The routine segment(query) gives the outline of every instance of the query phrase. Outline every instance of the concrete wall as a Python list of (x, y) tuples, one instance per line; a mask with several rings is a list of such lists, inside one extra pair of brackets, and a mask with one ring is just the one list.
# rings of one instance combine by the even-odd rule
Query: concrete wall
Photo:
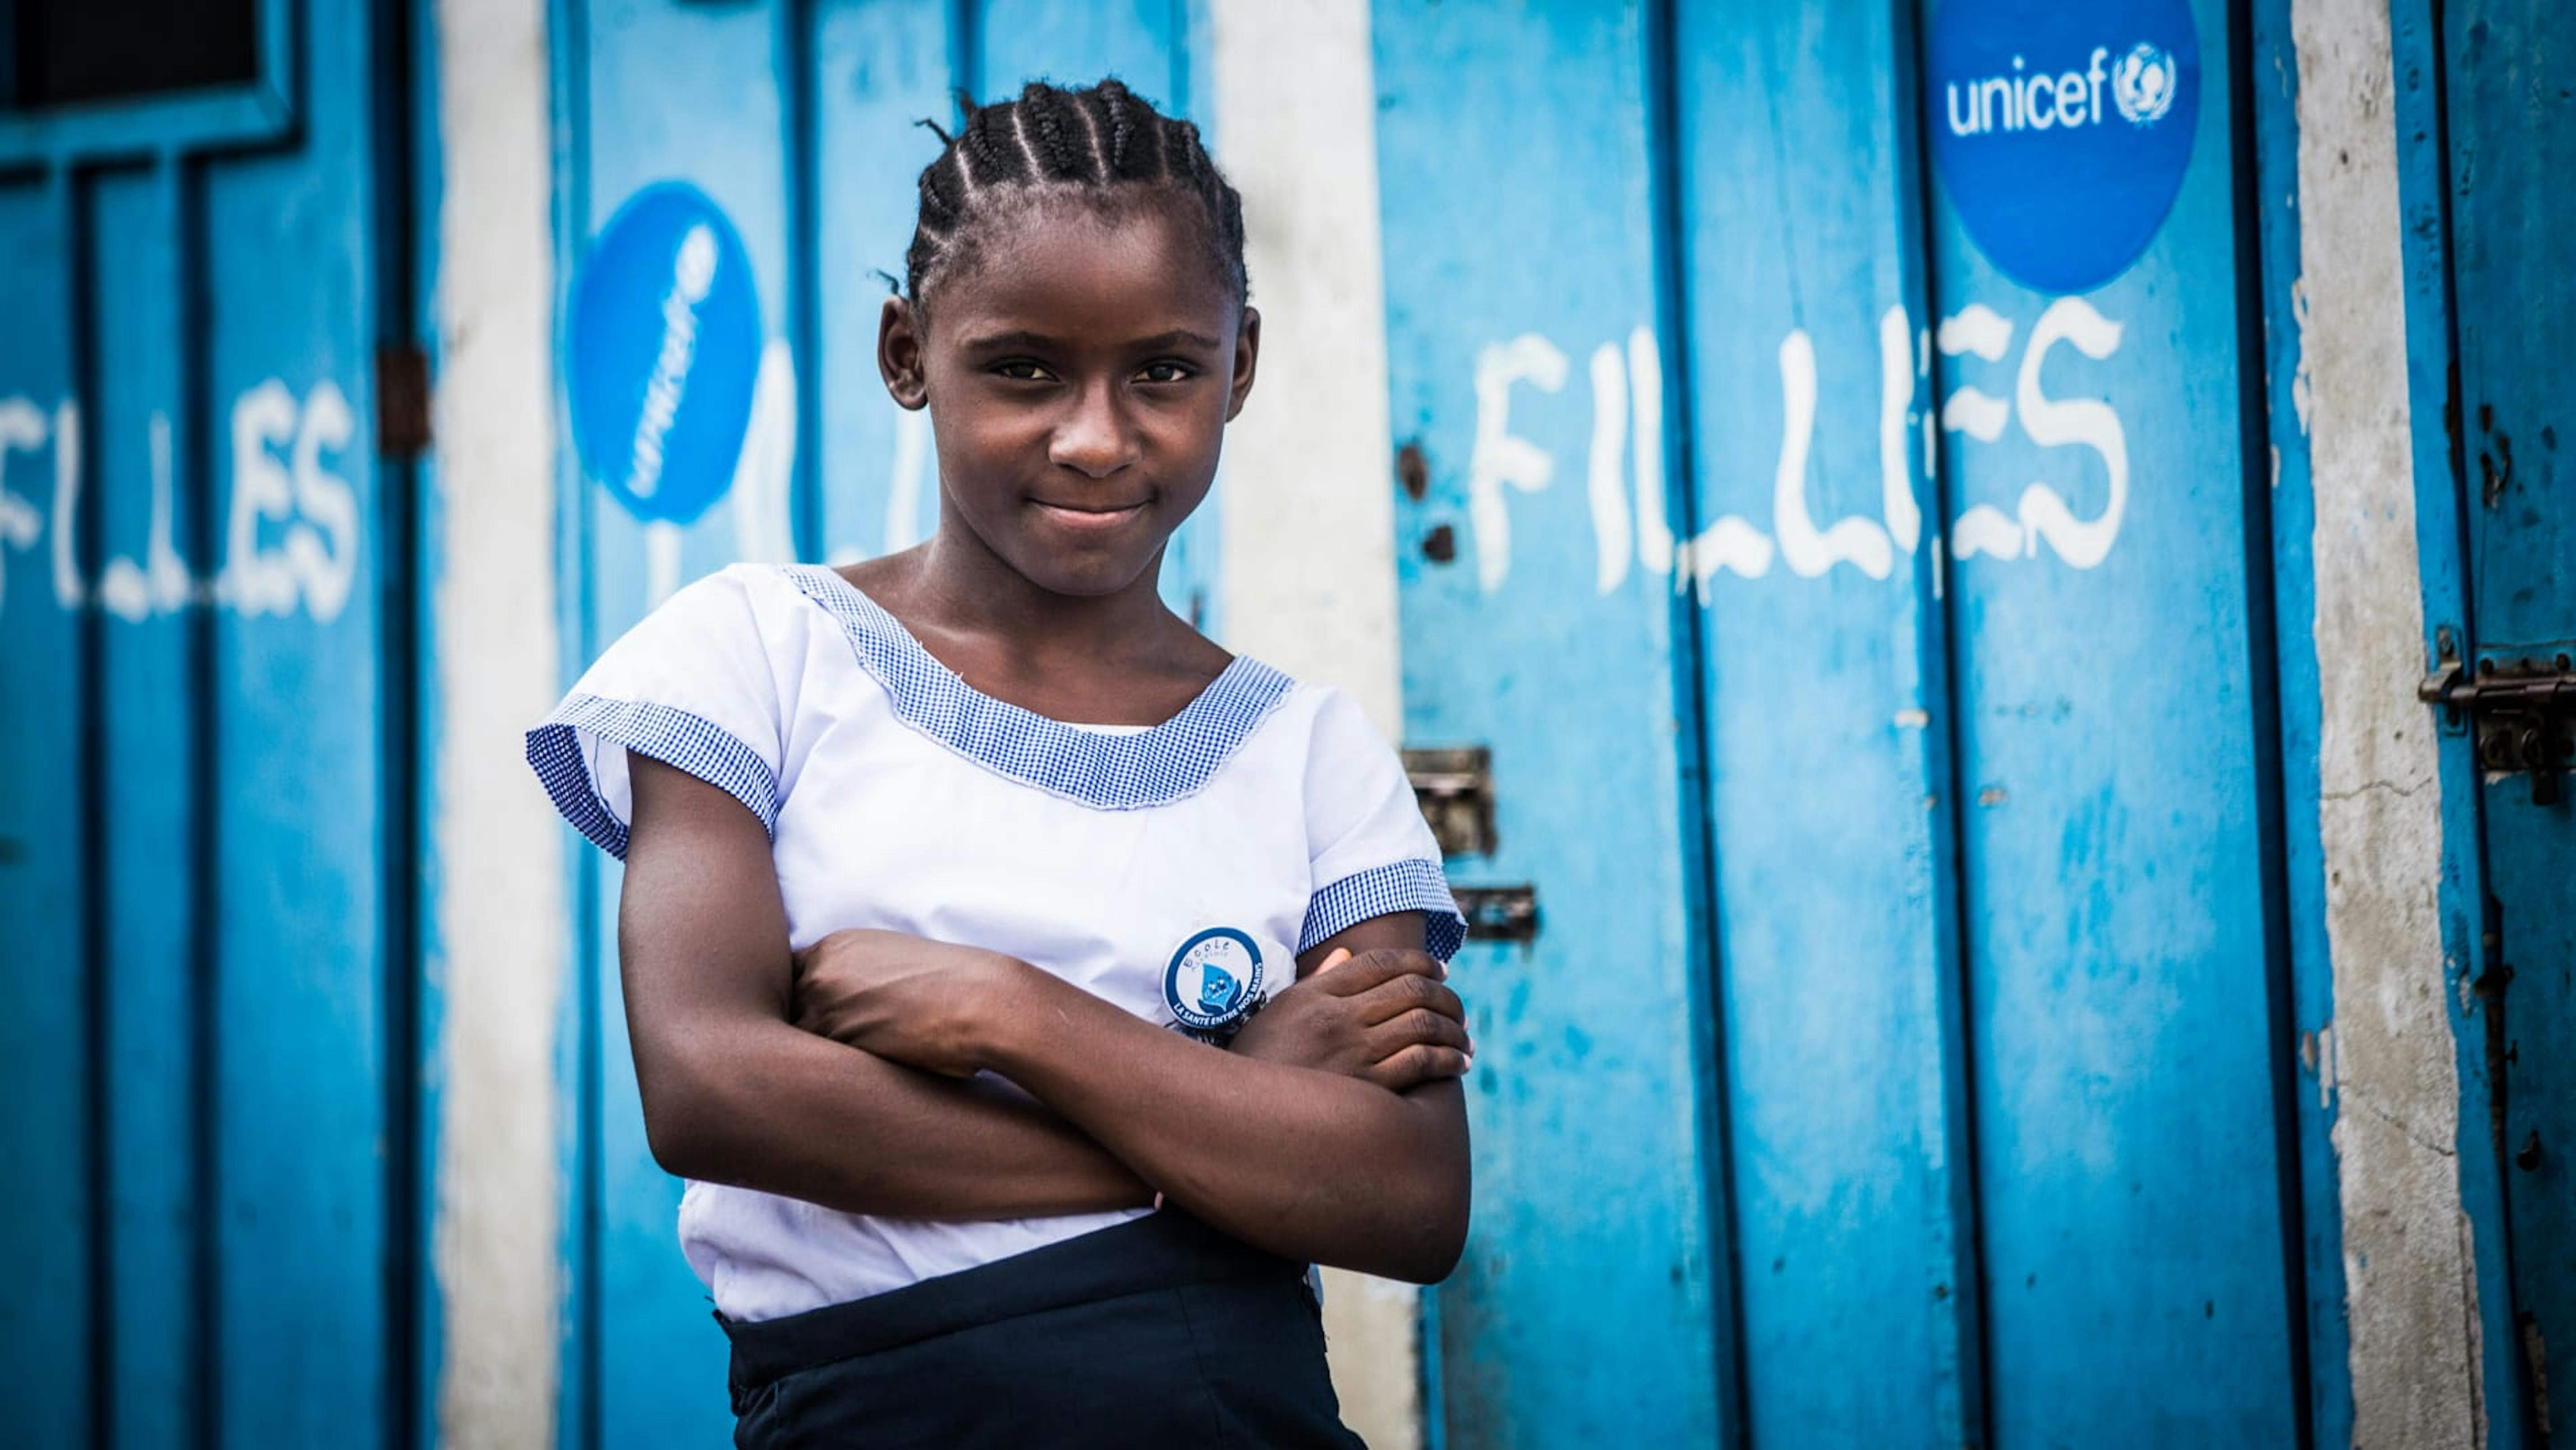
[(439, 1005), (430, 1100), (436, 1104), (432, 1267), (442, 1308), (435, 1401), (441, 1444), (528, 1448), (553, 1444), (561, 1341), (561, 1171), (555, 1064), (558, 1005), (571, 944), (560, 830), (520, 756), (520, 732), (550, 707), (561, 690), (555, 589), (552, 160), (545, 0), (438, 0), (433, 13), (441, 187), (437, 199), (430, 589), (435, 660), (432, 777), (429, 990)]
[[(1227, 645), (1310, 681), (1346, 689), (1392, 740), (1401, 728), (1390, 437), (1370, 15), (1368, 0), (1213, 0), (1214, 128), (1220, 163), (1243, 195), (1254, 305), (1263, 311), (1263, 353), (1254, 393), (1226, 439), (1220, 578)], [(1423, 1442), (1418, 1290), (1330, 1269), (1325, 1273), (1325, 1311), (1332, 1370), (1346, 1422), (1378, 1450), (1411, 1450)]]
[(2300, 344), (2305, 387), (2292, 399), (2310, 436), (2315, 499), (2315, 645), (2321, 680), (2320, 816), (2335, 1013), (2325, 1072), (2340, 1102), (2333, 1140), (2339, 1161), (2356, 1447), (2477, 1447), (2486, 1443), (2476, 1276), (2458, 1169), (2460, 1085), (2448, 1012), (2438, 898), (2442, 862), (2441, 797), (2433, 720), (2413, 694), (2425, 668), (2407, 359), (2404, 272), (2388, 0), (2295, 0), (2292, 11), (2298, 66), (2300, 265), (2305, 308)]

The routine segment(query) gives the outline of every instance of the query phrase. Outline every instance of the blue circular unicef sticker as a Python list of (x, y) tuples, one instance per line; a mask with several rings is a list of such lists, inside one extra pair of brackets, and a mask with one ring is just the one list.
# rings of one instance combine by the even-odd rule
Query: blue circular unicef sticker
[(1260, 997), (1264, 963), (1258, 946), (1248, 934), (1230, 927), (1203, 930), (1184, 942), (1169, 962), (1164, 979), (1166, 1006), (1183, 1026), (1204, 1031), (1222, 1028), (1246, 1016)]
[(2014, 280), (2043, 293), (2089, 292), (2124, 272), (2144, 250), (2170, 210), (2190, 162), (2202, 79), (2197, 37), (2187, 0), (2107, 0), (2079, 5), (2054, 0), (1944, 0), (1931, 28), (1925, 102), (1936, 165), (1965, 227), (1988, 258)]
[(757, 298), (746, 249), (729, 219), (702, 191), (684, 183), (664, 182), (639, 190), (597, 235), (573, 282), (567, 340), (567, 385), (576, 445), (586, 470), (639, 518), (685, 524), (697, 518), (729, 488), (750, 420), (763, 338)]

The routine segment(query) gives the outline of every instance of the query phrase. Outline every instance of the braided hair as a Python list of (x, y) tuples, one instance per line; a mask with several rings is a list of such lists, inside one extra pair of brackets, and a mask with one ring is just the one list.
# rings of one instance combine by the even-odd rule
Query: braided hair
[(926, 288), (970, 263), (982, 225), (1039, 195), (1080, 194), (1103, 206), (1186, 200), (1200, 213), (1214, 275), (1240, 306), (1248, 297), (1240, 196), (1216, 169), (1193, 122), (1163, 116), (1114, 77), (1090, 86), (1068, 89), (1032, 80), (1015, 100), (981, 106), (962, 96), (963, 123), (953, 135), (925, 121), (945, 142), (942, 152), (920, 175), (917, 228), (907, 254), (905, 294), (918, 308)]

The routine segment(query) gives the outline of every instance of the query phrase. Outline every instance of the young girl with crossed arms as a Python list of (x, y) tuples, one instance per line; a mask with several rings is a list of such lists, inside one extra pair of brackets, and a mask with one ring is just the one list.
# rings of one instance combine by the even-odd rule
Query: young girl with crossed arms
[(925, 545), (844, 570), (736, 565), (681, 591), (609, 649), (529, 741), (529, 757), (569, 820), (626, 864), (618, 937), (645, 1126), (657, 1161), (686, 1180), (679, 1236), (730, 1337), (738, 1445), (1352, 1445), (1330, 1390), (1309, 1262), (1436, 1282), (1460, 1255), (1469, 1195), (1463, 1009), (1441, 979), (1464, 930), (1400, 764), (1350, 700), (1218, 648), (1161, 604), (1156, 577), (1169, 538), (1211, 487), (1223, 430), (1253, 386), (1260, 318), (1248, 305), (1240, 204), (1191, 127), (1107, 81), (975, 109), (923, 176), (905, 287), (882, 311), (877, 361), (897, 404), (931, 411), (941, 485), (940, 527)]

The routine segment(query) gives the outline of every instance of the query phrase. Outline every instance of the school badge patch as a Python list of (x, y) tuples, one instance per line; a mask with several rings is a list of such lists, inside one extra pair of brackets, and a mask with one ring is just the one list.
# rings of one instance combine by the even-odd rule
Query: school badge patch
[(1163, 985), (1166, 1006), (1179, 1025), (1199, 1035), (1222, 1037), (1238, 1026), (1263, 1002), (1264, 959), (1255, 938), (1235, 928), (1217, 927), (1198, 932), (1179, 946), (1166, 968)]

